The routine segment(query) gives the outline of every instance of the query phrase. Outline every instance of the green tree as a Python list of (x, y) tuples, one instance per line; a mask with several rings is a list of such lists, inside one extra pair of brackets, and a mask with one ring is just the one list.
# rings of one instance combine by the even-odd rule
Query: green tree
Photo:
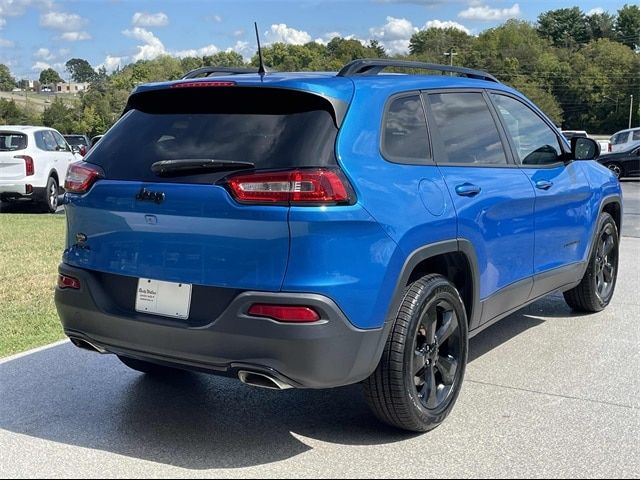
[(541, 14), (538, 18), (538, 31), (540, 35), (551, 40), (555, 46), (574, 47), (580, 44), (586, 43), (589, 39), (588, 35), (587, 18), (579, 7), (573, 7), (547, 11)]
[(219, 52), (213, 55), (209, 56), (205, 56), (202, 58), (203, 66), (235, 67), (241, 67), (245, 66), (243, 56), (236, 52), (232, 51), (230, 52)]
[(615, 28), (616, 17), (605, 12), (603, 13), (595, 13), (586, 17), (587, 20), (588, 36), (590, 40), (596, 40), (601, 38), (614, 39), (616, 35)]
[(617, 35), (617, 39), (622, 43), (633, 49), (640, 49), (640, 7), (637, 5), (626, 5), (618, 11), (617, 20), (615, 24), (615, 28)]
[(78, 58), (73, 58), (68, 60), (65, 65), (66, 69), (70, 74), (72, 79), (76, 82), (93, 82), (97, 76), (96, 72), (87, 60), (82, 59)]
[(436, 63), (445, 63), (444, 54), (452, 50), (459, 55), (470, 50), (475, 42), (475, 38), (461, 30), (454, 28), (431, 28), (417, 32), (411, 37), (409, 48), (410, 54), (421, 60)]
[(40, 75), (39, 80), (42, 85), (45, 85), (53, 83), (62, 83), (63, 81), (58, 72), (51, 68), (46, 68), (48, 69), (43, 70)]
[(15, 78), (11, 74), (9, 69), (5, 64), (0, 64), (0, 90), (5, 91), (9, 91), (16, 87), (16, 82)]
[(48, 127), (54, 128), (62, 133), (73, 133), (74, 128), (73, 108), (67, 107), (60, 97), (56, 97), (53, 101), (44, 111), (42, 115), (42, 123)]
[(37, 114), (32, 110), (20, 106), (13, 100), (0, 99), (0, 124), (11, 125), (36, 125), (42, 121)]

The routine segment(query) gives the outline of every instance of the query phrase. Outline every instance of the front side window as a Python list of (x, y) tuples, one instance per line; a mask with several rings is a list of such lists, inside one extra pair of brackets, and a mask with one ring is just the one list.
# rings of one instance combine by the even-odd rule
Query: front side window
[(58, 146), (54, 137), (49, 130), (45, 131), (36, 132), (35, 135), (36, 143), (37, 147), (41, 150), (48, 151), (56, 151)]
[(63, 137), (59, 133), (55, 132), (50, 132), (53, 136), (59, 151), (68, 151), (68, 147), (66, 142)]
[(611, 140), (612, 145), (617, 145), (622, 143), (626, 143), (630, 132), (622, 132), (613, 136)]
[(640, 140), (640, 130), (635, 130), (633, 133), (632, 140), (635, 141)]
[(443, 163), (485, 166), (507, 165), (507, 159), (499, 133), (484, 97), (481, 93), (441, 93), (428, 95), (429, 105), (435, 121), (439, 137), (442, 142), (448, 158), (438, 158), (438, 163)]
[(493, 99), (513, 142), (517, 157), (523, 165), (533, 166), (554, 164), (560, 161), (563, 153), (556, 134), (534, 111), (522, 103), (510, 97), (494, 94)]
[(385, 114), (382, 144), (382, 152), (388, 160), (400, 163), (408, 163), (425, 162), (430, 156), (429, 140), (428, 139), (426, 118), (420, 96), (417, 94), (394, 99)]

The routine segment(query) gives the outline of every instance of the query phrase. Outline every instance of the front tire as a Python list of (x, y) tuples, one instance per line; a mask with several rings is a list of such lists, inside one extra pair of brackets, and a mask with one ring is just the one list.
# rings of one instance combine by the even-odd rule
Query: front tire
[(377, 369), (364, 384), (367, 400), (374, 413), (381, 421), (404, 430), (416, 432), (425, 432), (438, 427), (450, 413), (459, 395), (465, 371), (468, 353), (468, 329), (465, 308), (459, 294), (454, 285), (441, 275), (429, 274), (411, 284), (407, 289), (401, 306)]
[(597, 229), (598, 234), (595, 241), (587, 269), (579, 285), (568, 291), (564, 292), (564, 297), (567, 304), (576, 311), (593, 313), (601, 311), (609, 304), (613, 296), (617, 279), (619, 252), (619, 237), (616, 224), (611, 215), (605, 212), (599, 218)]

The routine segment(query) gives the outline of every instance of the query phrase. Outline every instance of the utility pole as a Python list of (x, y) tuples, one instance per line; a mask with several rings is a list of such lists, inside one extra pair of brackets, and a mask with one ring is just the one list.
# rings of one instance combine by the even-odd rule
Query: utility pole
[(453, 66), (453, 57), (458, 55), (459, 54), (454, 52), (454, 48), (453, 47), (449, 49), (450, 50), (442, 55), (450, 57), (450, 66)]
[(629, 119), (628, 128), (630, 129), (632, 125), (633, 107), (633, 95), (630, 95), (630, 104)]

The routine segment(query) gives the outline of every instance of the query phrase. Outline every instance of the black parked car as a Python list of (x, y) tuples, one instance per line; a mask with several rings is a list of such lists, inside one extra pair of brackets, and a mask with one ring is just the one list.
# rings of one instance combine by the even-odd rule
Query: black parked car
[(619, 178), (624, 177), (636, 177), (640, 176), (640, 142), (638, 142), (623, 151), (605, 155), (599, 157), (597, 161), (614, 172)]
[(86, 135), (76, 134), (70, 134), (68, 135), (64, 135), (65, 139), (75, 153), (79, 153), (84, 156), (89, 147), (90, 143), (89, 139)]

